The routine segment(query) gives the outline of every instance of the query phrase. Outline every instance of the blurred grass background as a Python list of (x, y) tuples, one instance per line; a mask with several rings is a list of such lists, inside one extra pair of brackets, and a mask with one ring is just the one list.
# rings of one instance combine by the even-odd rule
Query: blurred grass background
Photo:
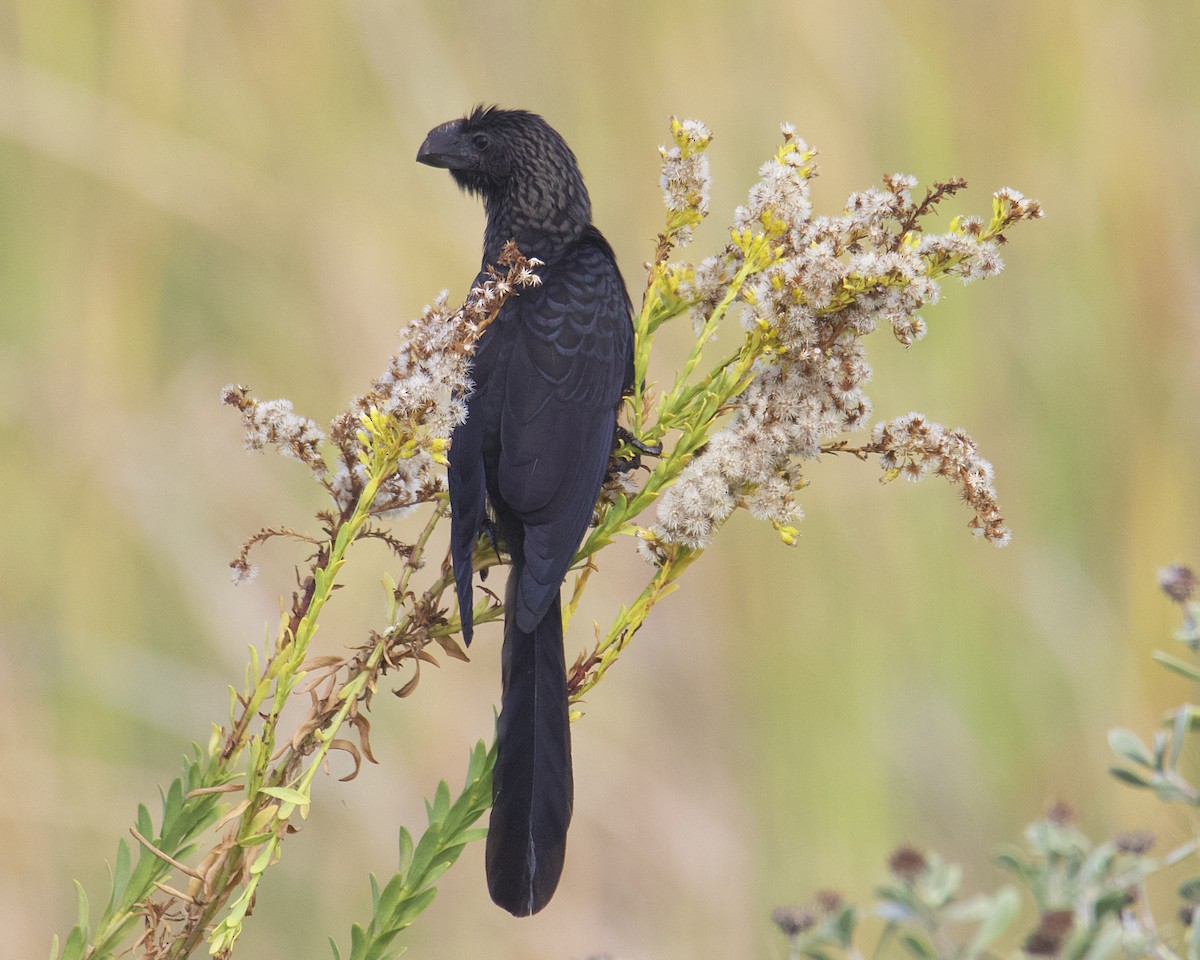
[[(245, 454), (235, 414), (218, 406), (218, 388), (237, 380), (325, 422), (382, 367), (398, 329), (444, 286), (457, 301), (477, 266), (483, 212), (442, 174), (412, 162), (425, 130), (483, 100), (541, 111), (573, 145), (635, 298), (661, 217), (657, 151), (670, 113), (706, 119), (715, 132), (713, 217), (688, 253), (710, 253), (786, 118), (822, 153), (815, 205), (829, 214), (887, 170), (971, 181), (951, 212), (988, 213), (991, 190), (1010, 184), (1045, 203), (1048, 219), (1013, 231), (1004, 275), (968, 288), (947, 286), (925, 340), (906, 353), (884, 334), (873, 341), (877, 418), (916, 410), (972, 433), (995, 464), (1015, 543), (999, 552), (967, 536), (967, 513), (943, 484), (879, 486), (876, 468), (841, 459), (813, 468), (799, 547), (787, 551), (766, 525), (737, 521), (657, 613), (575, 729), (577, 796), (568, 870), (553, 906), (534, 920), (515, 922), (487, 902), (480, 849), (469, 850), (407, 942), (416, 956), (583, 957), (602, 950), (628, 959), (780, 955), (768, 911), (828, 886), (865, 898), (891, 848), (903, 840), (963, 860), (971, 883), (994, 887), (993, 849), (1059, 797), (1076, 802), (1095, 833), (1150, 826), (1172, 841), (1190, 834), (1187, 822), (1108, 780), (1105, 730), (1118, 723), (1143, 729), (1189, 691), (1148, 659), (1175, 624), (1153, 572), (1173, 559), (1199, 560), (1200, 248), (1200, 7), (1185, 0), (973, 3), (619, 0), (602, 4), (389, 0), (0, 0), (0, 670), (0, 953), (36, 957), (73, 921), (72, 877), (102, 902), (116, 842), (186, 749), (226, 715), (226, 684), (240, 679), (247, 643), (260, 642), (301, 555), (275, 544), (259, 552), (264, 574), (250, 587), (231, 587), (226, 563), (262, 524), (303, 524), (320, 503), (302, 468)], [(391, 872), (398, 824), (417, 825), (438, 778), (462, 779), (469, 743), (489, 734), (498, 687), (497, 635), (482, 634), (467, 665), (427, 672), (413, 700), (376, 699), (372, 766), (352, 784), (322, 783), (315, 812), (269, 879), (239, 957), (322, 957), (369, 908), (366, 871)], [(318, 641), (336, 652), (381, 621), (384, 551), (367, 546)], [(586, 614), (604, 619), (646, 572), (630, 557), (608, 564)]]

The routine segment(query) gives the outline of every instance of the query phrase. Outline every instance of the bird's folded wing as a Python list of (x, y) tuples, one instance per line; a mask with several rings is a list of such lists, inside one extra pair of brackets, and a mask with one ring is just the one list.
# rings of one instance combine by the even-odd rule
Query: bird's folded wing
[(516, 301), (522, 336), (507, 365), (501, 422), (500, 495), (525, 523), (525, 564), (516, 612), (524, 630), (533, 630), (557, 591), (588, 526), (612, 448), (617, 406), (628, 378), (627, 365), (632, 335), (628, 300), (609, 247), (586, 237), (569, 256), (542, 269), (543, 286)]

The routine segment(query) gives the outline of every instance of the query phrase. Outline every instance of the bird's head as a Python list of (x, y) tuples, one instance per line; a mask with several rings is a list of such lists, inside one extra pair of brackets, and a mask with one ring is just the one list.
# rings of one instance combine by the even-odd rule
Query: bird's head
[(571, 238), (591, 222), (590, 201), (574, 155), (561, 136), (538, 115), (525, 111), (478, 106), (465, 117), (441, 124), (430, 131), (417, 154), (417, 162), (449, 170), (460, 187), (483, 198), (489, 219), (489, 234), (509, 234), (502, 239), (516, 239), (525, 253), (536, 255), (525, 247), (551, 237)]

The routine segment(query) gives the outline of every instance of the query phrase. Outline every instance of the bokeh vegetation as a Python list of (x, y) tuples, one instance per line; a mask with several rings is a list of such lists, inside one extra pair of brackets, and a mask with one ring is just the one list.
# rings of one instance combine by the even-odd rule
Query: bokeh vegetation
[[(523, 925), (495, 912), (482, 893), (480, 851), (468, 850), (410, 942), (414, 952), (472, 955), (484, 940), (500, 955), (714, 956), (770, 946), (766, 912), (824, 885), (861, 893), (899, 840), (937, 849), (991, 889), (993, 847), (1058, 798), (1074, 800), (1092, 834), (1151, 827), (1171, 846), (1191, 830), (1107, 778), (1107, 728), (1141, 728), (1183, 683), (1152, 667), (1148, 652), (1173, 625), (1149, 575), (1160, 564), (1196, 554), (1198, 450), (1197, 208), (1190, 191), (1200, 159), (1197, 11), (1191, 4), (919, 5), (891, 3), (438, 4), (352, 0), (303, 4), (9, 0), (0, 5), (0, 512), (8, 548), (0, 561), (0, 690), (9, 720), (0, 731), (0, 925), (12, 956), (38, 955), (73, 916), (70, 878), (100, 891), (115, 838), (226, 704), (225, 684), (243, 668), (248, 624), (276, 621), (292, 558), (281, 545), (267, 574), (235, 591), (226, 567), (248, 529), (310, 516), (312, 495), (295, 471), (249, 459), (215, 392), (233, 379), (313, 413), (338, 410), (391, 352), (395, 329), (446, 285), (458, 299), (477, 266), (481, 213), (411, 158), (426, 129), (483, 99), (542, 111), (579, 152), (598, 216), (633, 284), (660, 228), (656, 146), (667, 114), (701, 115), (716, 131), (711, 242), (787, 118), (824, 158), (813, 196), (825, 213), (886, 170), (968, 178), (978, 191), (1009, 182), (1040, 198), (1052, 215), (1006, 253), (1010, 270), (985, 286), (947, 290), (922, 344), (874, 346), (876, 417), (885, 420), (919, 404), (935, 420), (968, 426), (995, 465), (1015, 543), (1002, 553), (971, 542), (938, 486), (879, 489), (872, 472), (832, 463), (810, 493), (797, 550), (782, 552), (771, 529), (736, 521), (684, 590), (658, 608), (616, 682), (595, 694), (576, 739), (578, 801), (568, 873), (551, 912)], [(446, 665), (417, 702), (375, 712), (372, 742), (380, 763), (341, 791), (326, 820), (292, 842), (290, 877), (260, 899), (244, 956), (314, 955), (307, 922), (341, 936), (343, 918), (370, 900), (363, 872), (395, 869), (397, 824), (422, 822), (422, 799), (492, 725), (499, 647), (482, 632), (470, 665)], [(322, 642), (354, 639), (380, 614), (377, 584), (355, 583), (340, 595)], [(612, 612), (595, 596), (577, 622)]]

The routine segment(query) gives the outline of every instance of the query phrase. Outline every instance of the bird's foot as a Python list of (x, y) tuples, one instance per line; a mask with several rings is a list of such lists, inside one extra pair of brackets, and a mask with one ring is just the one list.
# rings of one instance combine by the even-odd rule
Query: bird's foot
[(625, 443), (634, 450), (632, 456), (625, 458), (613, 456), (610, 462), (609, 474), (623, 474), (638, 468), (642, 465), (641, 461), (642, 455), (653, 456), (659, 456), (662, 452), (662, 444), (649, 445), (640, 440), (630, 430), (618, 425), (615, 429), (615, 438), (618, 443)]
[(662, 444), (647, 445), (626, 428), (619, 425), (616, 428), (616, 437), (618, 441), (627, 443), (641, 454), (656, 457), (661, 455), (663, 448)]

